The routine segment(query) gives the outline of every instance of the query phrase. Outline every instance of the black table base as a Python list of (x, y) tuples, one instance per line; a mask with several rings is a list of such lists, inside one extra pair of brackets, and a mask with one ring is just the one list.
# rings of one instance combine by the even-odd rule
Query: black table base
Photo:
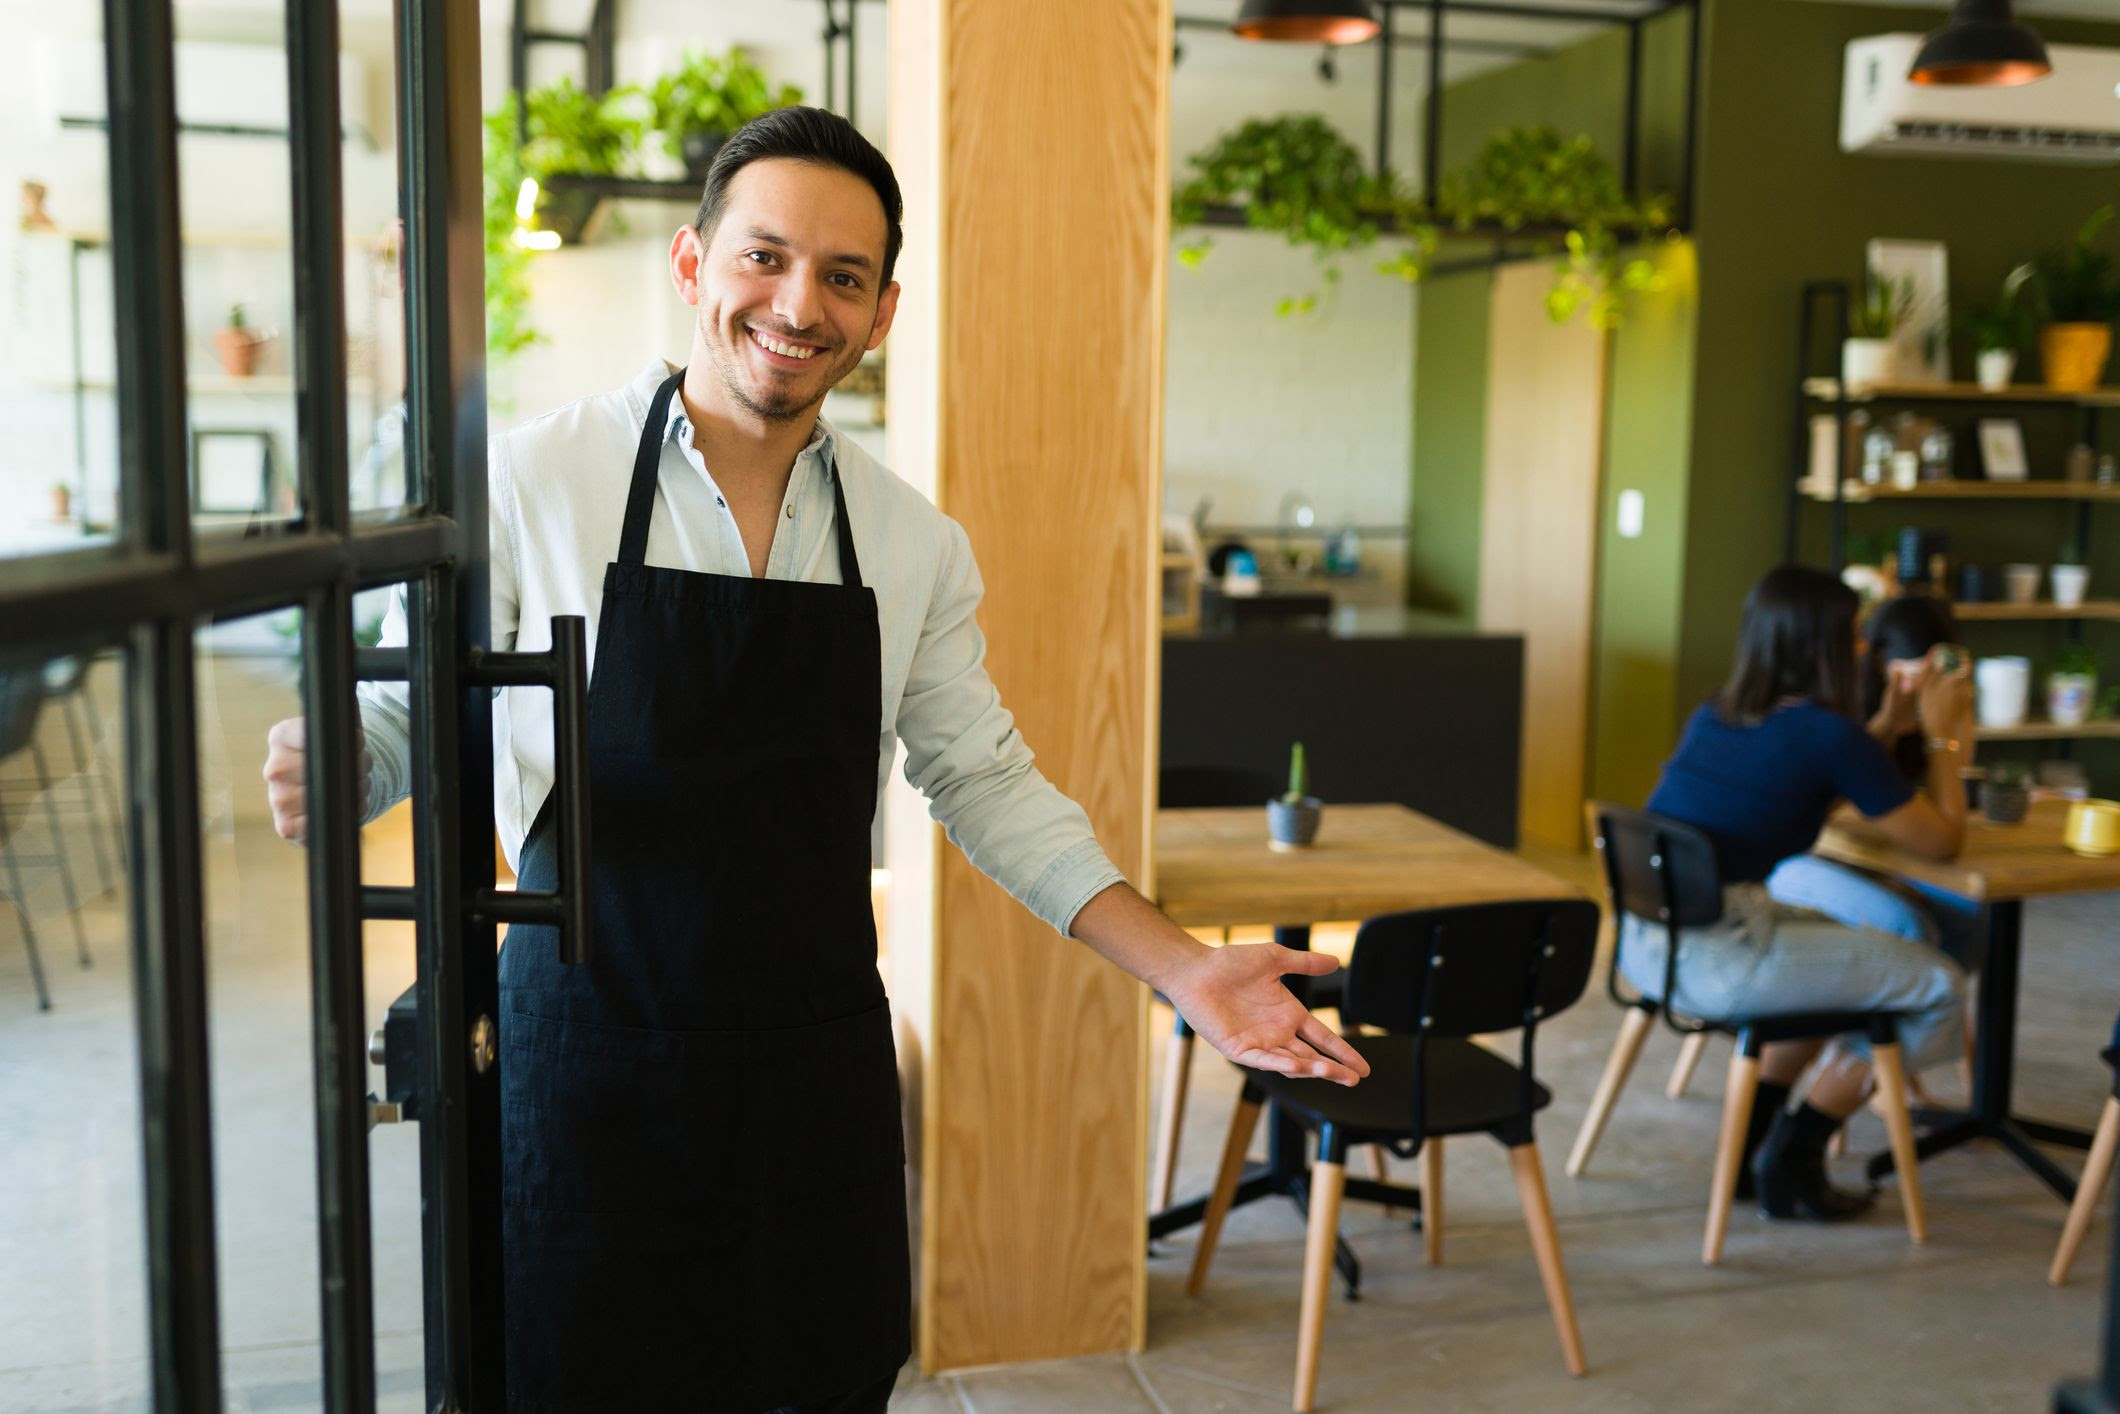
[[(2088, 1149), (2092, 1135), (2087, 1131), (2019, 1117), (2012, 1112), (2017, 1013), (2021, 965), (2022, 903), (2014, 899), (1989, 904), (1989, 952), (1979, 986), (1974, 1088), (1971, 1111), (1917, 1111), (1917, 1122), (1935, 1127), (1917, 1139), (1916, 1154), (1921, 1161), (1978, 1139), (1994, 1139), (2065, 1202), (2073, 1200), (2077, 1182), (2036, 1147), (2036, 1142)], [(1872, 1181), (1894, 1171), (1890, 1152), (1874, 1156), (1866, 1166)]]
[[(1303, 1128), (1276, 1105), (1268, 1107), (1268, 1162), (1247, 1165), (1232, 1202), (1232, 1210), (1266, 1198), (1284, 1196), (1293, 1201), (1307, 1222), (1309, 1206), (1309, 1169)], [(1416, 1188), (1350, 1176), (1344, 1181), (1344, 1196), (1410, 1210), (1416, 1231), (1422, 1222), (1421, 1192)], [(1202, 1221), (1209, 1199), (1203, 1196), (1172, 1205), (1148, 1217), (1148, 1235), (1151, 1241)], [(1336, 1236), (1335, 1264), (1349, 1299), (1359, 1299), (1361, 1264), (1344, 1238)], [(1273, 932), (1277, 944), (1297, 950), (1309, 950), (1309, 927), (1280, 927)], [(1286, 983), (1301, 1000), (1307, 988), (1307, 978), (1288, 977)]]

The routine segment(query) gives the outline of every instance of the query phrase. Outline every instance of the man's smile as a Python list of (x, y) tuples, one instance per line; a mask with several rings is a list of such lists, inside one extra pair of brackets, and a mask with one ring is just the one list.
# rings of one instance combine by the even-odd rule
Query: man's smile
[(753, 328), (747, 328), (746, 333), (755, 345), (777, 360), (783, 360), (790, 365), (798, 365), (808, 360), (822, 350), (814, 346), (785, 341)]

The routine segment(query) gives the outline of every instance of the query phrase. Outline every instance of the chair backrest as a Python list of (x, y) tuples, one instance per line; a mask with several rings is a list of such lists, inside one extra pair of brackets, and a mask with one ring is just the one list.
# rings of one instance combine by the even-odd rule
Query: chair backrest
[(1235, 768), (1212, 766), (1165, 767), (1159, 773), (1159, 805), (1164, 808), (1200, 808), (1262, 806), (1283, 792), (1283, 785), (1264, 773)]
[(1596, 945), (1600, 909), (1587, 899), (1492, 903), (1383, 915), (1364, 922), (1357, 932), (1341, 1011), (1342, 1024), (1375, 1026), (1391, 1032), (1449, 1038), (1534, 1027), (1579, 1000), (1588, 982)]
[(27, 747), (33, 739), (44, 692), (40, 669), (28, 666), (0, 669), (0, 759), (12, 756)]
[(1723, 916), (1722, 885), (1712, 844), (1699, 829), (1674, 819), (1608, 805), (1598, 811), (1596, 844), (1603, 860), (1614, 910), (1676, 929), (1711, 926)]

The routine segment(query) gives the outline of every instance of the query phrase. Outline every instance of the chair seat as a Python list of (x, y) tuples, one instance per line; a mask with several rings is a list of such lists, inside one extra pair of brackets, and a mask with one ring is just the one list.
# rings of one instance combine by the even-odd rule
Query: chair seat
[(1753, 1030), (1762, 1044), (1778, 1041), (1830, 1037), (1852, 1032), (1866, 1032), (1881, 1018), (1896, 1018), (1898, 1014), (1890, 1012), (1849, 1011), (1787, 1013), (1718, 1018), (1694, 1018), (1701, 1027), (1721, 1033), (1733, 1034), (1746, 1029)]
[[(1328, 1081), (1253, 1071), (1246, 1073), (1274, 1099), (1298, 1117), (1338, 1127), (1353, 1142), (1414, 1137), (1411, 1122), (1415, 1038), (1407, 1035), (1356, 1035), (1345, 1038), (1371, 1065), (1371, 1074), (1352, 1088)], [(1468, 1040), (1430, 1038), (1427, 1050), (1425, 1128), (1427, 1136), (1488, 1132), (1521, 1118), (1522, 1074), (1516, 1066)], [(1534, 1080), (1531, 1087), (1534, 1111), (1550, 1104), (1551, 1092)]]

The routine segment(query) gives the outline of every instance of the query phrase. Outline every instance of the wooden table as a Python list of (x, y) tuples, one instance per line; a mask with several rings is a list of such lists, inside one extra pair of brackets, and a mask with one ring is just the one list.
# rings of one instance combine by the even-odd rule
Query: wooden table
[[(1315, 845), (1281, 853), (1270, 848), (1264, 807), (1158, 810), (1154, 849), (1157, 906), (1186, 928), (1273, 925), (1276, 943), (1307, 950), (1312, 923), (1359, 920), (1392, 912), (1489, 902), (1581, 898), (1581, 892), (1555, 876), (1399, 804), (1341, 805), (1326, 805)], [(1249, 1168), (1237, 1191), (1235, 1205), (1284, 1194), (1307, 1209), (1303, 1135), (1299, 1126), (1276, 1113), (1269, 1129), (1269, 1161)], [(1346, 1193), (1418, 1211), (1418, 1190), (1349, 1177)], [(1151, 1239), (1200, 1221), (1207, 1201), (1200, 1197), (1150, 1215)], [(1359, 1266), (1343, 1242), (1337, 1260), (1352, 1289), (1359, 1284)], [(1307, 979), (1288, 978), (1289, 989), (1305, 1000)]]
[[(2093, 859), (2075, 855), (2060, 842), (2068, 801), (2048, 800), (2035, 803), (2021, 825), (1996, 825), (1977, 815), (1968, 821), (1964, 846), (1957, 859), (1941, 862), (1919, 858), (1886, 842), (1872, 824), (1844, 812), (1829, 824), (1814, 851), (1839, 863), (1939, 888), (1986, 904), (1989, 917), (1989, 951), (1979, 988), (1974, 1089), (1969, 1112), (1927, 1112), (1923, 1117), (1941, 1124), (1917, 1142), (1922, 1159), (1980, 1138), (1993, 1138), (2065, 1200), (2073, 1198), (2076, 1182), (2035, 1147), (2034, 1139), (2083, 1149), (2091, 1136), (2080, 1130), (2015, 1116), (2012, 1109), (2015, 1032), (2021, 965), (2022, 904), (2029, 897), (2120, 890), (2120, 857)], [(1873, 1178), (1891, 1170), (1889, 1154), (1870, 1161)]]

